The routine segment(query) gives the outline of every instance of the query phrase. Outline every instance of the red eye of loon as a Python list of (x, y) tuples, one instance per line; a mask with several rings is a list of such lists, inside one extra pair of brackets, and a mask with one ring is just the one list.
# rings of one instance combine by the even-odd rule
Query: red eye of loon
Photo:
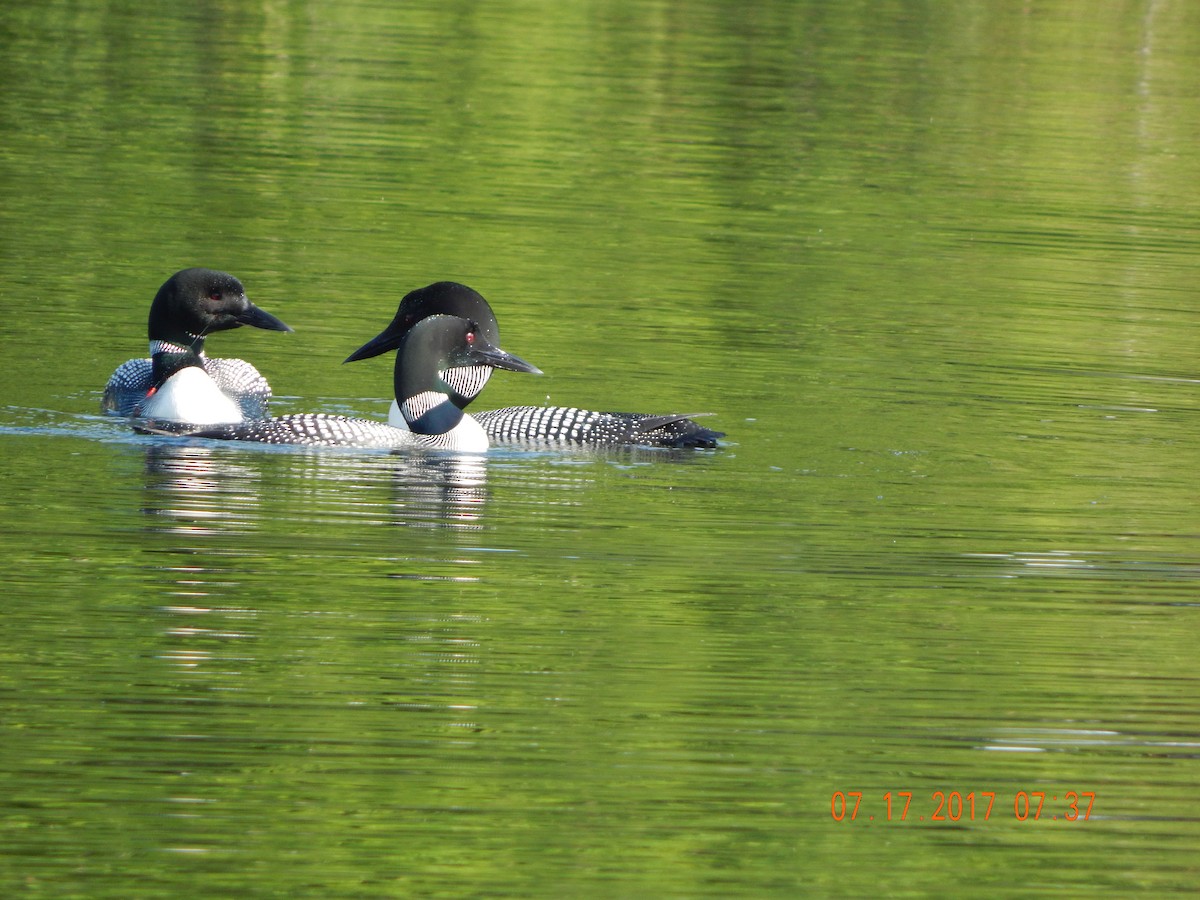
[(214, 301), (220, 300), (221, 296), (220, 292), (213, 291), (215, 292), (210, 293), (209, 298)]
[(466, 333), (465, 339), (468, 344), (472, 344), (475, 339), (475, 334), (470, 331)]

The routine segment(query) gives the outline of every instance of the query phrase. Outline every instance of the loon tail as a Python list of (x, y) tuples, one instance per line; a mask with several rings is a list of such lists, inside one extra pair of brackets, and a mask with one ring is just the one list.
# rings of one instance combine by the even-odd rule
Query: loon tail
[(647, 443), (674, 448), (714, 448), (718, 446), (718, 439), (725, 436), (725, 433), (705, 428), (692, 419), (712, 415), (712, 413), (690, 413), (684, 414), (655, 416), (636, 414), (613, 414), (618, 416), (624, 415), (636, 420), (638, 434), (645, 436)]

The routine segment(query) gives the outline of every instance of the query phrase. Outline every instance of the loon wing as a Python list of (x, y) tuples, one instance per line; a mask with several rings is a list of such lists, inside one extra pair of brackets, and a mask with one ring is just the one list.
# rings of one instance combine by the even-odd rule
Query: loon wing
[(283, 445), (329, 446), (368, 448), (392, 448), (413, 446), (415, 442), (412, 434), (376, 421), (329, 414), (308, 413), (245, 421), (240, 423), (200, 428), (193, 427), (179, 430), (157, 428), (165, 423), (142, 424), (139, 429), (147, 433), (177, 435), (191, 437)]
[(652, 446), (679, 448), (714, 448), (724, 433), (703, 428), (686, 415), (654, 415), (614, 412), (601, 412), (568, 407), (541, 407), (525, 406), (504, 408), (477, 413), (475, 417), (493, 441), (502, 443), (547, 446), (585, 446), (589, 447)]

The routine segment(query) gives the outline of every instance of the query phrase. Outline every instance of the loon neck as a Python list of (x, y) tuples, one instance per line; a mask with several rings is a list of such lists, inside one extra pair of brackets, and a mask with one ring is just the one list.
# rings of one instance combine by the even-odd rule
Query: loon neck
[[(461, 415), (452, 427), (456, 437), (455, 449), (470, 451), (482, 451), (488, 448), (488, 439), (485, 429), (470, 415), (462, 412), (452, 395), (447, 397), (453, 405), (460, 410)], [(410, 426), (409, 417), (414, 408), (412, 404), (406, 403), (404, 409), (398, 400), (392, 400), (389, 410), (388, 425), (402, 431), (415, 431)], [(410, 411), (406, 416), (405, 408)]]
[(466, 418), (466, 414), (453, 403), (449, 395), (435, 391), (425, 391), (404, 399), (399, 405), (401, 412), (409, 430), (416, 434), (431, 435), (442, 434), (452, 431)]
[(453, 431), (468, 417), (457, 403), (454, 391), (446, 382), (445, 371), (440, 368), (445, 362), (432, 359), (428, 349), (420, 346), (407, 347), (402, 345), (396, 357), (394, 375), (395, 401), (388, 419), (400, 418), (407, 430), (419, 435), (440, 435)]
[(195, 338), (193, 342), (187, 345), (178, 344), (167, 340), (153, 339), (149, 340), (149, 354), (152, 359), (162, 354), (186, 354), (191, 353), (195, 354), (202, 364), (206, 359), (204, 348), (205, 338), (201, 336)]
[(475, 365), (473, 366), (457, 366), (448, 369), (441, 374), (442, 379), (449, 389), (450, 400), (460, 409), (464, 409), (478, 397), (488, 382), (495, 369), (485, 365)]
[(446, 433), (456, 427), (465, 415), (455, 401), (456, 390), (446, 381), (445, 375), (454, 369), (451, 358), (461, 339), (460, 333), (469, 325), (468, 321), (456, 317), (437, 315), (422, 320), (404, 335), (398, 346), (395, 361), (393, 382), (395, 398), (408, 427), (413, 433), (429, 435)]
[(489, 343), (476, 322), (456, 316), (437, 314), (422, 319), (404, 335), (397, 348), (393, 379), (396, 404), (409, 430), (415, 435), (428, 436), (457, 434), (459, 428), (476, 428), (486, 448), (486, 434), (462, 409), (472, 398), (463, 394), (456, 386), (475, 394), (486, 379), (478, 376), (476, 370), (501, 367), (516, 371), (540, 373), (537, 368)]

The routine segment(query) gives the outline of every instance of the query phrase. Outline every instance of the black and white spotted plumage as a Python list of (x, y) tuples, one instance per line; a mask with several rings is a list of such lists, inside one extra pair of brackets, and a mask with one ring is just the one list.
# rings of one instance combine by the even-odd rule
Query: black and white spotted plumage
[[(410, 432), (397, 429), (381, 422), (337, 415), (308, 413), (262, 419), (186, 432), (189, 436), (282, 445), (300, 444), (317, 447), (397, 448), (417, 446), (416, 436)], [(177, 429), (172, 429), (172, 433), (182, 433)]]
[(686, 415), (655, 415), (594, 411), (570, 407), (546, 407), (522, 406), (477, 412), (473, 415), (494, 443), (530, 446), (585, 446), (592, 447), (642, 445), (678, 448), (715, 448), (722, 433), (703, 428)]
[(137, 430), (143, 433), (280, 445), (301, 445), (317, 448), (404, 449), (446, 450), (460, 452), (481, 452), (487, 449), (487, 438), (470, 417), (454, 431), (432, 435), (419, 434), (377, 421), (331, 414), (305, 413), (249, 421), (212, 427), (196, 428), (168, 422), (146, 421), (138, 424)]
[[(291, 332), (292, 328), (247, 300), (241, 282), (227, 273), (195, 267), (177, 272), (161, 286), (151, 305), (148, 324), (151, 357), (161, 353), (194, 353), (218, 389), (236, 403), (244, 418), (260, 418), (268, 415), (271, 390), (266, 380), (251, 363), (235, 358), (207, 358), (204, 354), (205, 338), (211, 333), (248, 325), (268, 330)], [(102, 412), (133, 417), (155, 383), (152, 358), (130, 359), (118, 367), (106, 384), (101, 404)]]

